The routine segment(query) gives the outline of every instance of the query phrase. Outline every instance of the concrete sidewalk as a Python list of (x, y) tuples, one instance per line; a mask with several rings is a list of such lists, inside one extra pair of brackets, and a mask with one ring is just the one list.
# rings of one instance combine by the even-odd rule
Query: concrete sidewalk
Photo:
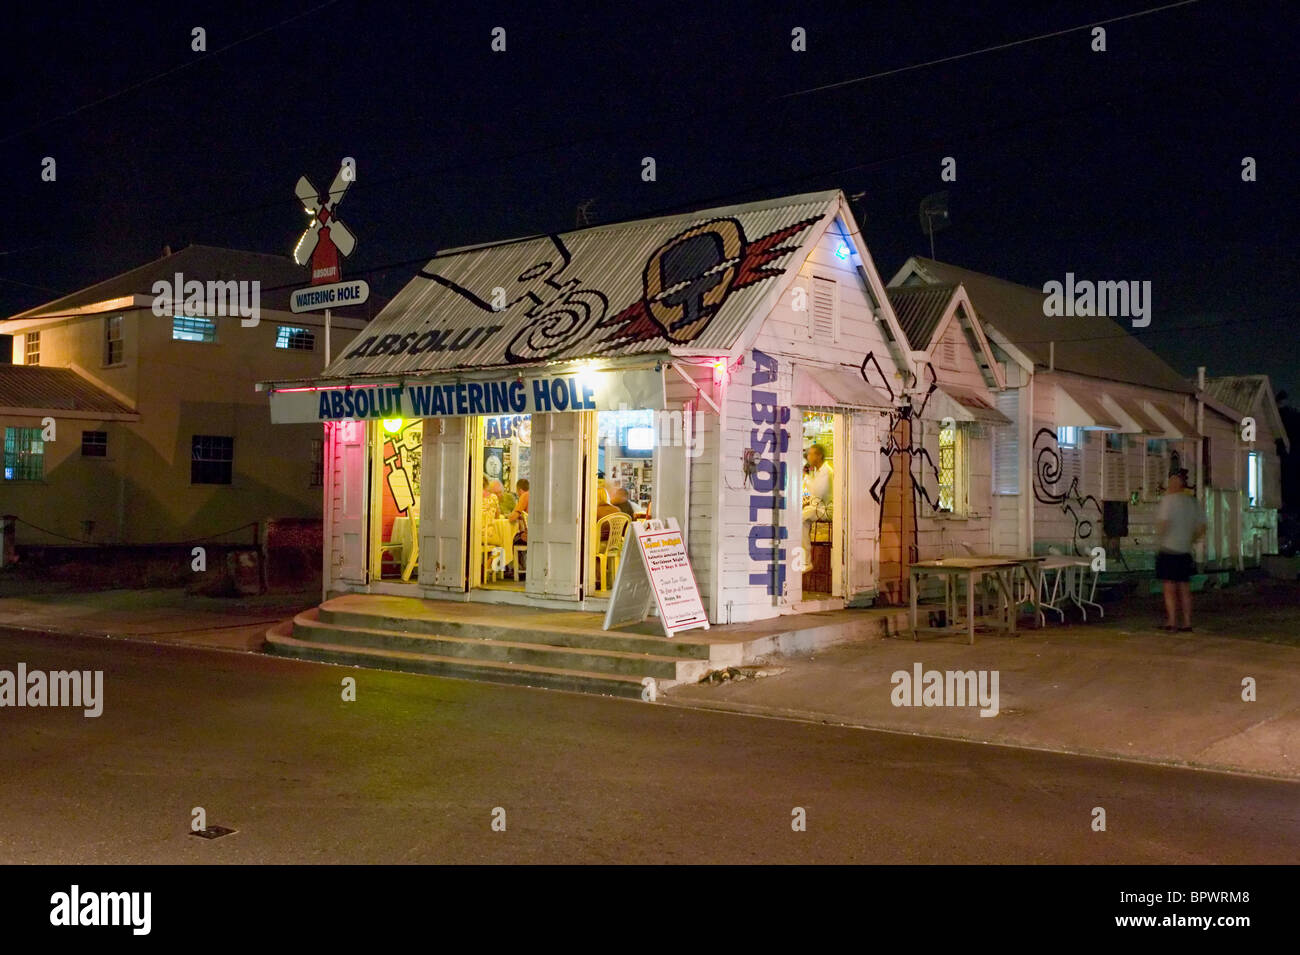
[[(1294, 633), (1300, 608), (1275, 605), (1273, 618), (1257, 608), (1244, 617), (1238, 613), (1212, 613), (1192, 634), (1166, 634), (1149, 628), (1150, 615), (1128, 620), (1109, 607), (1105, 622), (1022, 630), (1019, 637), (981, 633), (973, 647), (959, 637), (911, 639), (870, 637), (803, 655), (770, 657), (770, 677), (670, 687), (660, 699), (663, 703), (857, 726), (900, 732), (1300, 779), (1300, 646), (1269, 642), (1263, 631)], [(232, 599), (198, 597), (174, 590), (115, 591), (0, 598), (0, 628), (111, 637), (240, 651), (261, 651), (268, 627), (316, 604), (315, 594), (270, 595)], [(980, 717), (978, 707), (895, 707), (891, 701), (893, 672), (911, 671), (918, 662), (924, 670), (998, 670), (999, 678), (998, 716)], [(1242, 702), (1242, 680), (1254, 678), (1258, 702)], [(1248, 618), (1254, 620), (1256, 639), (1235, 639)], [(1279, 604), (1270, 594), (1262, 603)]]
[(212, 598), (188, 594), (181, 590), (180, 589), (112, 590), (77, 593), (56, 593), (0, 598), (0, 628), (126, 639), (244, 651), (261, 651), (267, 627), (318, 603), (319, 594), (275, 594), (235, 598)]
[[(668, 689), (664, 700), (669, 703), (1084, 754), (1123, 757), (1165, 764), (1262, 774), (1300, 779), (1300, 648), (1205, 633), (1169, 634), (1128, 623), (1091, 624), (1024, 630), (1018, 638), (982, 633), (973, 647), (956, 638), (886, 639), (829, 649), (809, 657), (771, 658), (774, 675), (712, 685), (704, 683)], [(996, 670), (999, 674), (999, 714), (981, 718), (978, 706), (895, 706), (891, 700), (894, 671), (912, 672), (918, 662), (924, 670)], [(1242, 701), (1242, 682), (1247, 676), (1255, 679), (1257, 702)]]

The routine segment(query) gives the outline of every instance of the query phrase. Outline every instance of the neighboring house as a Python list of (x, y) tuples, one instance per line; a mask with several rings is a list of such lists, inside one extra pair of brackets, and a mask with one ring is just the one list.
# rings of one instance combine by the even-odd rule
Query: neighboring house
[(1149, 570), (1154, 564), (1156, 507), (1170, 471), (1181, 466), (1198, 475), (1202, 438), (1196, 427), (1195, 389), (1116, 321), (1105, 316), (1047, 317), (1042, 291), (930, 259), (913, 256), (894, 277), (890, 287), (959, 286), (965, 291), (997, 359), (1009, 378), (1024, 373), (1016, 409), (1005, 396), (1005, 413), (1020, 420), (1017, 454), (1021, 462), (1014, 480), (1009, 467), (998, 479), (1004, 492), (1018, 491), (1022, 499), (1014, 509), (1033, 530), (1027, 541), (1019, 527), (1015, 537), (1039, 554), (1051, 550), (1088, 556), (1097, 546), (1106, 550), (1109, 570)]
[(911, 470), (921, 496), (913, 535), (900, 535), (910, 540), (910, 555), (882, 553), (882, 565), (892, 577), (891, 589), (903, 599), (907, 563), (941, 556), (1022, 552), (1027, 545), (1020, 532), (1027, 526), (1018, 513), (1019, 392), (1024, 377), (1017, 368), (998, 360), (963, 286), (943, 284), (890, 287), (887, 294), (911, 348), (911, 359), (919, 396), (919, 419), (911, 436), (916, 452)]
[[(4, 469), (0, 485), (0, 513), (17, 515), (19, 544), (180, 542), (219, 534), (268, 517), (309, 517), (320, 515), (322, 447), (319, 427), (278, 428), (269, 423), (254, 383), (265, 377), (310, 375), (324, 366), (324, 331), (321, 315), (293, 315), (287, 310), (289, 288), (307, 284), (306, 275), (287, 258), (195, 245), (8, 319), (0, 327), (13, 341), (13, 366), (0, 364), (0, 424), (4, 437)], [(249, 328), (204, 306), (173, 309), (164, 316), (154, 315), (155, 282), (172, 283), (178, 274), (187, 282), (260, 282), (260, 321)], [(335, 350), (345, 347), (366, 323), (347, 309), (333, 318), (330, 335)], [(251, 540), (247, 528), (237, 539)]]
[[(1279, 444), (1289, 453), (1290, 443), (1270, 381), (1265, 375), (1204, 378), (1204, 368), (1199, 370), (1198, 397), (1203, 404), (1201, 432), (1205, 435), (1202, 454), (1207, 528), (1204, 558), (1211, 567), (1240, 569), (1248, 563), (1259, 563), (1261, 555), (1278, 552), (1277, 523), (1281, 500), (1281, 464)], [(1246, 440), (1252, 435), (1247, 425), (1254, 425), (1253, 440)]]
[[(273, 421), (326, 423), (326, 593), (390, 594), (604, 610), (610, 597), (600, 574), (603, 535), (597, 520), (598, 474), (628, 489), (637, 511), (679, 521), (709, 620), (722, 624), (870, 601), (877, 595), (881, 501), (888, 498), (882, 468), (892, 420), (910, 390), (905, 340), (844, 195), (834, 190), (439, 253), (377, 317), (363, 338), (319, 374), (273, 378), (269, 383)], [(502, 519), (487, 487), (493, 479), (512, 487), (521, 477), (531, 481), (526, 544), (516, 539), (522, 524)], [(804, 453), (815, 441), (829, 462), (820, 508), (803, 500)]]

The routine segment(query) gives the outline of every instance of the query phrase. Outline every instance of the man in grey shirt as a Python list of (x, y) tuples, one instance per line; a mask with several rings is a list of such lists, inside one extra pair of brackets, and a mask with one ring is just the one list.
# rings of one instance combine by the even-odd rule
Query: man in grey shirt
[[(1169, 476), (1167, 489), (1159, 505), (1157, 516), (1158, 551), (1156, 557), (1156, 575), (1163, 583), (1163, 594), (1167, 620), (1164, 631), (1191, 631), (1191, 609), (1190, 578), (1195, 568), (1192, 552), (1193, 544), (1205, 534), (1205, 520), (1200, 503), (1187, 489), (1187, 470), (1181, 469)], [(1180, 609), (1183, 627), (1177, 627), (1176, 613)]]

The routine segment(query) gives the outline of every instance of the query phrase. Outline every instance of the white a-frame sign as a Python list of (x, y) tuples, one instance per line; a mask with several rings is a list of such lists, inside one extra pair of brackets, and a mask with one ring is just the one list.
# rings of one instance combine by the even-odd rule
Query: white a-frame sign
[(655, 607), (666, 636), (671, 637), (678, 632), (701, 627), (708, 630), (709, 624), (686, 551), (685, 540), (674, 517), (666, 520), (633, 521), (630, 526), (632, 533), (617, 566), (613, 592), (604, 622), (604, 629), (642, 621)]

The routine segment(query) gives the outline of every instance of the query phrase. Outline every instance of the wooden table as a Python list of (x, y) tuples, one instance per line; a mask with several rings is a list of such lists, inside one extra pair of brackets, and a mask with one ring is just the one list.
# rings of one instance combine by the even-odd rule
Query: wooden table
[[(999, 589), (1002, 626), (1012, 634), (1016, 633), (1019, 604), (1027, 602), (1033, 605), (1035, 615), (1043, 622), (1039, 593), (1042, 579), (1039, 565), (1043, 558), (1010, 556), (968, 556), (943, 558), (915, 563), (909, 567), (910, 618), (913, 639), (918, 641), (920, 629), (949, 633), (961, 631), (953, 622), (957, 616), (957, 583), (960, 578), (966, 578), (966, 628), (969, 644), (974, 644), (976, 619), (974, 598), (975, 588), (981, 578), (990, 576)], [(918, 594), (920, 577), (937, 575), (945, 577), (945, 612), (948, 625), (941, 628), (918, 628)], [(1028, 581), (1027, 597), (1023, 600), (1016, 592), (1017, 579), (1023, 571)]]

